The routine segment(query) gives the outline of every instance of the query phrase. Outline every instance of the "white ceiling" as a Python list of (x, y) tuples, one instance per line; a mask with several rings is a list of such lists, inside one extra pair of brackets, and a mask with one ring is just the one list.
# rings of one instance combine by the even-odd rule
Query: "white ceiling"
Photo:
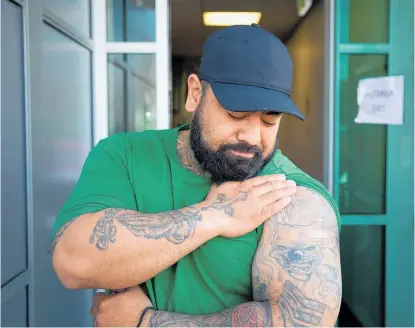
[(300, 19), (297, 14), (296, 0), (171, 0), (171, 22), (172, 29), (171, 33), (172, 51), (172, 55), (196, 56), (200, 56), (203, 43), (209, 35), (219, 29), (216, 27), (207, 27), (203, 25), (202, 15), (204, 11), (258, 11), (262, 12), (262, 17), (259, 25), (263, 28), (275, 34), (280, 38), (284, 38), (292, 29)]

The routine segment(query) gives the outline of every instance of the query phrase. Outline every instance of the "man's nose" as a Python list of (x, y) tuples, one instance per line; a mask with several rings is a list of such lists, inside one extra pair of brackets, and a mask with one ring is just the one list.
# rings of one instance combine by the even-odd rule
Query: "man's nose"
[(249, 145), (253, 145), (257, 146), (261, 148), (261, 123), (260, 118), (252, 117), (248, 117), (243, 123), (240, 128), (238, 132), (238, 136), (237, 136), (239, 141), (243, 141), (249, 144)]

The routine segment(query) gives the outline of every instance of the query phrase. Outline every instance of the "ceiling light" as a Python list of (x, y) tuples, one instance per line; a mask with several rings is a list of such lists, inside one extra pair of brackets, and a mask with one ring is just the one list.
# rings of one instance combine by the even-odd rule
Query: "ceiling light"
[(313, 3), (313, 0), (297, 0), (297, 6), (298, 16), (300, 17), (304, 17), (311, 8)]
[(261, 18), (262, 13), (258, 12), (203, 12), (203, 21), (206, 26), (220, 26), (243, 25), (249, 25), (253, 23), (258, 24)]

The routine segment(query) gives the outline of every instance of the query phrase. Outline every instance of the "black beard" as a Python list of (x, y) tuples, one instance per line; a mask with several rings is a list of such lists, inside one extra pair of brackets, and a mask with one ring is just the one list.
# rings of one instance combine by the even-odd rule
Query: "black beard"
[[(209, 174), (213, 183), (218, 184), (230, 181), (242, 181), (256, 176), (260, 171), (269, 161), (272, 157), (277, 149), (277, 140), (273, 152), (265, 158), (263, 158), (263, 152), (256, 146), (252, 146), (245, 142), (234, 144), (229, 144), (223, 145), (216, 151), (212, 150), (204, 141), (202, 135), (202, 128), (200, 118), (200, 113), (202, 108), (198, 108), (195, 113), (193, 118), (189, 136), (190, 146), (195, 158), (203, 170)], [(241, 157), (232, 154), (231, 150), (254, 155), (249, 158)]]

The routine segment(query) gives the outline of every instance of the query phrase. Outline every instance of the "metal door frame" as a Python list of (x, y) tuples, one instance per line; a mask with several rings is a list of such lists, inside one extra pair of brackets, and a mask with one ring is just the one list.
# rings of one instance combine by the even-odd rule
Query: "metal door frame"
[[(25, 156), (26, 160), (26, 209), (27, 225), (26, 229), (27, 261), (27, 266), (25, 270), (17, 274), (11, 280), (1, 287), (0, 296), (1, 294), (1, 305), (6, 302), (19, 291), (27, 287), (27, 303), (29, 309), (27, 313), (28, 325), (30, 321), (30, 300), (33, 296), (32, 280), (33, 254), (31, 246), (33, 237), (32, 230), (32, 224), (33, 226), (31, 207), (31, 195), (29, 191), (30, 181), (31, 177), (30, 173), (30, 149), (26, 146), (30, 143), (29, 134), (30, 133), (26, 133), (25, 144), (26, 152)], [(24, 83), (24, 95), (25, 130), (28, 132), (29, 128), (29, 119), (28, 78), (28, 64), (29, 60), (27, 52), (28, 28), (28, 11), (27, 0), (7, 0), (22, 8), (22, 29), (23, 33), (22, 37), (24, 73), (23, 79)], [(0, 0), (0, 29), (1, 27), (1, 11), (2, 3)], [(0, 101), (1, 99), (1, 79), (0, 81)], [(1, 226), (0, 228), (0, 241), (1, 239)], [(0, 34), (0, 46), (1, 44), (1, 32)], [(1, 50), (0, 52), (0, 64), (1, 62)], [(1, 208), (1, 198), (0, 200), (0, 210)], [(0, 186), (0, 195), (1, 193), (1, 184)], [(1, 66), (0, 68), (0, 76), (1, 74)], [(0, 323), (1, 321), (1, 313), (0, 315)]]
[(386, 212), (382, 215), (342, 215), (342, 225), (360, 226), (367, 225), (384, 226), (386, 243), (385, 254), (385, 326), (414, 326), (414, 182), (414, 51), (414, 1), (398, 0), (389, 0), (389, 43), (346, 43), (342, 42), (341, 34), (349, 27), (349, 15), (347, 7), (348, 0), (335, 0), (332, 4), (334, 8), (334, 29), (335, 33), (334, 48), (334, 147), (333, 192), (337, 202), (339, 198), (340, 154), (340, 56), (355, 54), (375, 54), (388, 56), (388, 75), (404, 75), (404, 124), (400, 126), (387, 126), (386, 155)]

